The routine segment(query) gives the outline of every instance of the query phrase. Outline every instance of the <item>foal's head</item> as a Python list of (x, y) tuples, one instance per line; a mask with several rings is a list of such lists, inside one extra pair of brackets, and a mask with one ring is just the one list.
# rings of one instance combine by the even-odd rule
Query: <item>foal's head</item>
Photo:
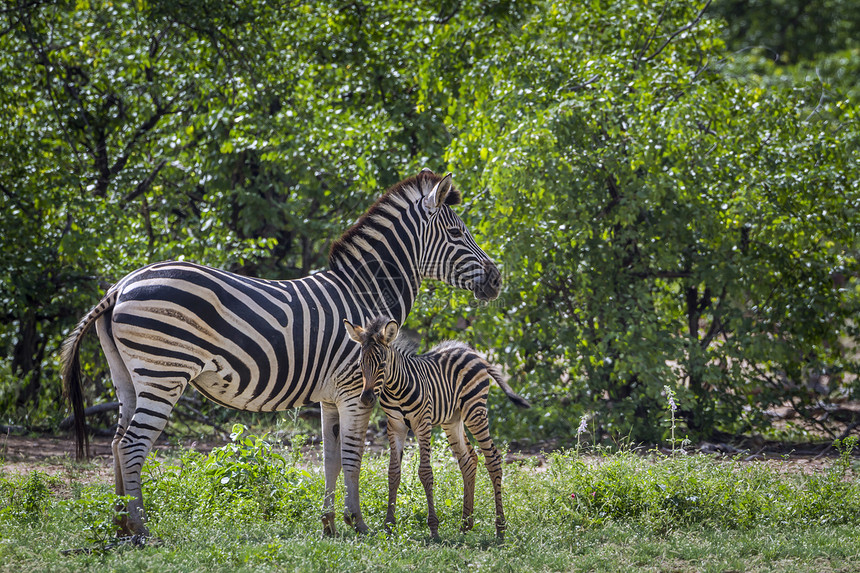
[(344, 318), (344, 325), (351, 339), (361, 344), (359, 361), (363, 379), (363, 388), (361, 399), (363, 403), (369, 404), (373, 401), (375, 388), (384, 383), (386, 366), (391, 352), (391, 345), (397, 336), (399, 329), (398, 323), (388, 317), (377, 316), (364, 327), (352, 324)]

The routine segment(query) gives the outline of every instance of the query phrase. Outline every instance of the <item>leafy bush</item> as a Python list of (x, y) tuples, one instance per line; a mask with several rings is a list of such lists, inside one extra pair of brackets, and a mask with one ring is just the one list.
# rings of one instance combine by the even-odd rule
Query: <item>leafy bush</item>
[(299, 466), (303, 461), (301, 450), (305, 438), (299, 436), (293, 440), (292, 454), (288, 459), (276, 452), (264, 436), (258, 436), (248, 433), (243, 425), (235, 424), (231, 436), (232, 443), (212, 450), (208, 455), (186, 450), (181, 453), (178, 464), (159, 461), (151, 457), (145, 467), (144, 495), (147, 501), (149, 516), (155, 522), (167, 515), (178, 516), (190, 520), (203, 519), (239, 523), (276, 520), (287, 521), (316, 518), (316, 507), (322, 497), (324, 485), (321, 475), (314, 475)]
[(25, 475), (6, 477), (0, 473), (0, 521), (10, 518), (20, 522), (34, 522), (44, 517), (51, 506), (53, 499), (51, 487), (58, 485), (59, 479), (37, 470)]

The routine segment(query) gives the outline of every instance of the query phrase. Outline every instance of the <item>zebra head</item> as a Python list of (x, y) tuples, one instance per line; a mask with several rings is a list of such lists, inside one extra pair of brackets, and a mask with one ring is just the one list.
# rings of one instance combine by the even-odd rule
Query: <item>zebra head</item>
[(385, 379), (386, 365), (390, 362), (391, 344), (397, 336), (399, 328), (397, 322), (386, 317), (379, 316), (373, 319), (366, 328), (352, 324), (344, 318), (343, 322), (350, 338), (361, 345), (359, 361), (363, 379), (363, 388), (360, 400), (367, 405), (372, 404), (375, 394), (375, 389), (383, 386)]
[(461, 200), (460, 192), (453, 186), (451, 173), (446, 174), (441, 180), (426, 168), (419, 175), (419, 182), (428, 184), (437, 181), (420, 201), (420, 207), (426, 218), (427, 223), (424, 229), (420, 264), (421, 278), (432, 278), (472, 291), (476, 298), (483, 301), (493, 300), (498, 297), (501, 287), (501, 275), (495, 264), (476, 243), (461, 219), (449, 206), (459, 204)]

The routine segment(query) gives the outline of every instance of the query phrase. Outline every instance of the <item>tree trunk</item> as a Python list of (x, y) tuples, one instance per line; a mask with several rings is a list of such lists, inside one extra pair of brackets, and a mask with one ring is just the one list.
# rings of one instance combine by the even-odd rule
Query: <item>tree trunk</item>
[(700, 301), (697, 287), (691, 285), (685, 291), (688, 326), (688, 355), (686, 368), (689, 379), (689, 387), (695, 397), (695, 402), (690, 409), (682, 408), (682, 414), (686, 421), (689, 429), (698, 438), (706, 438), (712, 433), (714, 423), (713, 400), (710, 394), (704, 387), (704, 373), (705, 367), (703, 349), (700, 343), (699, 330), (699, 321), (703, 310), (706, 305), (709, 294), (707, 288)]
[(41, 336), (38, 331), (38, 323), (34, 311), (29, 310), (18, 322), (18, 339), (14, 348), (12, 360), (12, 371), (26, 382), (21, 389), (16, 405), (20, 407), (38, 407), (38, 403), (33, 404), (33, 399), (38, 400), (38, 395), (41, 388), (41, 364), (44, 351), (44, 344)]

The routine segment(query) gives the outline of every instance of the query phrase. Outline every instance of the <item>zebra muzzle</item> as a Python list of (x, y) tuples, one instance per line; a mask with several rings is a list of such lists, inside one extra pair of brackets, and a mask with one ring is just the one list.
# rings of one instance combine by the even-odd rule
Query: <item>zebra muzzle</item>
[(488, 260), (483, 263), (484, 271), (483, 280), (476, 284), (473, 293), (477, 299), (484, 301), (494, 300), (499, 294), (501, 290), (502, 279), (501, 274), (497, 267), (490, 261)]
[(365, 389), (362, 393), (360, 398), (362, 403), (366, 405), (372, 404), (375, 398), (373, 390), (369, 389)]

